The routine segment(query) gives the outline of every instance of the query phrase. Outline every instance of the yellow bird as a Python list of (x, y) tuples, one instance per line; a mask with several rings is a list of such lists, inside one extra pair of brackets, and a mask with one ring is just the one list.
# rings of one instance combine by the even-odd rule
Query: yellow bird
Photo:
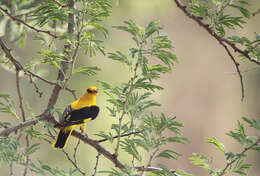
[(98, 92), (96, 87), (92, 86), (87, 89), (85, 94), (79, 99), (73, 102), (69, 105), (67, 107), (64, 111), (60, 123), (55, 126), (56, 127), (60, 127), (60, 130), (58, 135), (52, 145), (55, 148), (61, 148), (61, 149), (65, 148), (68, 141), (68, 139), (72, 132), (76, 127), (81, 126), (83, 132), (87, 131), (86, 130), (86, 123), (90, 120), (94, 120), (97, 116), (99, 112), (99, 108), (96, 104), (96, 97)]

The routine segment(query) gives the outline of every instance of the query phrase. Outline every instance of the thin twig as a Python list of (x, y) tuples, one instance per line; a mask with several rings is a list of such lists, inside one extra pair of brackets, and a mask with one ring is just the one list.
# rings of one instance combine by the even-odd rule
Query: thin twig
[[(30, 157), (29, 159), (29, 155), (27, 155), (26, 158), (25, 168), (24, 169), (23, 176), (26, 176), (28, 172)], [(26, 147), (27, 149), (30, 145), (29, 141), (29, 137), (27, 133), (25, 137), (26, 143)]]
[[(23, 70), (25, 75), (29, 77), (29, 80), (31, 76), (37, 78), (42, 81), (50, 85), (59, 86), (60, 90), (62, 87), (60, 85), (54, 82), (52, 82), (36, 74), (31, 71), (25, 70), (24, 69), (20, 62), (16, 60), (12, 54), (11, 53), (11, 49), (9, 49), (3, 41), (1, 37), (0, 38), (0, 45), (6, 56), (12, 63), (15, 67), (16, 70)], [(65, 87), (65, 90), (69, 92), (73, 95), (74, 99), (77, 99), (77, 97), (75, 93), (75, 90), (70, 89), (67, 87)], [(36, 85), (33, 86), (36, 88), (36, 92), (37, 92), (37, 88), (35, 87)], [(41, 94), (41, 92), (38, 93)]]
[(67, 158), (72, 164), (81, 174), (81, 175), (85, 176), (86, 174), (86, 173), (82, 171), (72, 159), (69, 155), (68, 152), (66, 152), (63, 148), (62, 151), (65, 155)]
[(99, 151), (96, 157), (96, 163), (94, 169), (94, 173), (91, 175), (93, 176), (97, 175), (96, 174), (99, 161), (101, 153), (100, 155)]
[(51, 36), (52, 37), (57, 38), (58, 36), (54, 34), (53, 35), (50, 31), (46, 30), (39, 29), (34, 27), (22, 20), (12, 15), (6, 10), (1, 7), (0, 6), (0, 10), (8, 16), (13, 20), (18, 22), (33, 30), (37, 32), (45, 33)]
[(144, 173), (148, 168), (149, 167), (151, 166), (151, 163), (154, 157), (159, 150), (161, 148), (159, 146), (150, 154), (149, 159), (147, 165), (143, 171), (141, 172), (141, 176), (143, 176)]
[(239, 64), (235, 59), (233, 55), (231, 53), (226, 45), (222, 42), (219, 43), (225, 48), (225, 49), (230, 57), (236, 68), (237, 74), (239, 75), (241, 87), (241, 101), (243, 101), (245, 95), (244, 94), (244, 87), (243, 78), (239, 68)]
[[(40, 91), (40, 89), (37, 85), (33, 79), (31, 74), (26, 75), (30, 78), (29, 79), (29, 82), (33, 85), (35, 89), (37, 94), (38, 94), (40, 98), (42, 97), (43, 93), (44, 92)], [(24, 73), (26, 74), (26, 72)]]
[[(138, 66), (138, 62), (137, 62), (134, 69), (134, 74), (132, 78), (131, 79), (129, 90), (129, 92), (128, 92), (126, 97), (123, 103), (123, 108), (122, 113), (119, 119), (118, 130), (118, 134), (116, 146), (114, 156), (117, 157), (118, 155), (119, 148), (121, 137), (121, 130), (122, 122), (123, 118), (126, 113), (127, 104), (133, 90), (133, 87), (134, 81), (137, 77), (137, 69), (139, 65)], [(140, 48), (142, 49), (142, 44)]]
[[(121, 134), (120, 137), (125, 137), (137, 134), (143, 132), (141, 131), (135, 131), (137, 132), (132, 132), (125, 134)], [(98, 143), (100, 143), (108, 141), (108, 139), (100, 139), (102, 140), (97, 140)], [(115, 139), (119, 137), (119, 135), (117, 135), (113, 137)]]
[[(23, 122), (27, 121), (26, 120), (25, 117), (25, 113), (23, 105), (23, 99), (21, 94), (20, 83), (19, 74), (20, 70), (16, 69), (16, 85), (19, 101), (19, 105), (21, 112)], [(27, 155), (26, 158), (26, 162), (23, 174), (23, 176), (26, 176), (28, 171), (29, 163), (29, 155)], [(29, 145), (29, 140), (28, 133), (25, 137), (26, 143), (26, 148), (28, 148), (30, 144)]]
[[(227, 163), (225, 167), (222, 171), (219, 176), (223, 176), (225, 174), (226, 170), (232, 166), (232, 164), (239, 160), (239, 158), (236, 158)], [(247, 151), (258, 145), (259, 142), (260, 144), (260, 139), (259, 137), (257, 141), (256, 139), (256, 142), (246, 148), (244, 148), (244, 150), (239, 154), (241, 155), (245, 154)]]
[(9, 171), (10, 171), (9, 176), (14, 176), (13, 167), (13, 162), (12, 160), (10, 164)]
[[(82, 20), (82, 25), (77, 35), (77, 38), (75, 50), (73, 55), (71, 59), (72, 60), (71, 63), (70, 71), (69, 75), (65, 80), (64, 87), (66, 87), (73, 74), (74, 69), (76, 61), (77, 55), (78, 55), (78, 51), (80, 47), (81, 41), (80, 43), (81, 39), (81, 34), (84, 28), (84, 20)], [(83, 18), (81, 19), (84, 19), (84, 15)]]
[(80, 143), (81, 140), (79, 138), (78, 141), (74, 149), (74, 153), (73, 156), (75, 164), (77, 164), (77, 157), (76, 156)]

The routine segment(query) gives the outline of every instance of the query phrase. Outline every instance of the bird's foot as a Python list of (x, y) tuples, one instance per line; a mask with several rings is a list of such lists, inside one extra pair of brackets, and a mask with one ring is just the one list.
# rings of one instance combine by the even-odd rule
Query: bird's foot
[(85, 138), (88, 138), (88, 134), (86, 132), (83, 134)]

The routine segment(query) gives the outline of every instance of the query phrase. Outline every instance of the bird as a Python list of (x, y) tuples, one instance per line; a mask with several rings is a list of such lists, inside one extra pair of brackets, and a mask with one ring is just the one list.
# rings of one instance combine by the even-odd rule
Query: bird
[(59, 133), (54, 141), (52, 145), (54, 149), (55, 148), (63, 149), (66, 147), (69, 137), (74, 129), (79, 126), (81, 126), (81, 129), (83, 133), (86, 131), (86, 123), (91, 120), (93, 120), (97, 118), (99, 112), (99, 108), (96, 104), (96, 97), (98, 93), (98, 91), (97, 87), (93, 86), (87, 88), (85, 93), (80, 99), (76, 100), (67, 106), (64, 111), (61, 119), (59, 123), (54, 126), (55, 127), (59, 127), (60, 129)]

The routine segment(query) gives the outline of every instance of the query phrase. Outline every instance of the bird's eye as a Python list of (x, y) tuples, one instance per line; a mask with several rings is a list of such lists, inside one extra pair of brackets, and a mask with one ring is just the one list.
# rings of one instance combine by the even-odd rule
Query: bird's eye
[(88, 89), (87, 90), (88, 93), (92, 93), (92, 90)]

